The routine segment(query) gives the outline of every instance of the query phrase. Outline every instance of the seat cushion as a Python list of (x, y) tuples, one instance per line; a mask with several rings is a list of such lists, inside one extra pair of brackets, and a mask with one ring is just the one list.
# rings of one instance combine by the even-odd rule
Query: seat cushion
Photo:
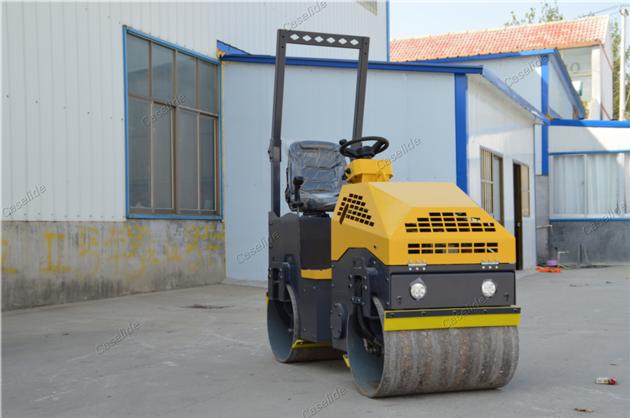
[(290, 144), (288, 155), (287, 176), (287, 187), (285, 191), (285, 196), (289, 207), (293, 209), (294, 197), (294, 190), (293, 179), (299, 176), (303, 177), (304, 182), (300, 189), (300, 199), (303, 204), (301, 211), (333, 211), (343, 182), (342, 177), (346, 164), (346, 160), (339, 152), (339, 146), (335, 143), (320, 141), (300, 141)]

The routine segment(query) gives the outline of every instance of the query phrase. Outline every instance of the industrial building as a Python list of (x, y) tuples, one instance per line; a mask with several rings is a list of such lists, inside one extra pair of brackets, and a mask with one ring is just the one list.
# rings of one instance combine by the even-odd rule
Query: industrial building
[(630, 259), (630, 240), (626, 239), (630, 231), (630, 178), (628, 171), (630, 123), (622, 121), (609, 121), (612, 114), (612, 59), (609, 16), (597, 16), (574, 20), (396, 40), (391, 42), (391, 60), (399, 62), (481, 65), (493, 72), (512, 89), (525, 98), (546, 116), (546, 122), (535, 128), (536, 147), (537, 261), (541, 263), (554, 259), (582, 265), (627, 263)]
[[(266, 280), (267, 234), (268, 190), (270, 186), (267, 154), (271, 116), (275, 36), (278, 28), (370, 36), (370, 57), (364, 134), (386, 136), (392, 144), (385, 156), (392, 160), (398, 180), (454, 182), (517, 237), (519, 268), (534, 268), (537, 250), (557, 245), (537, 238), (552, 215), (562, 216), (567, 203), (557, 203), (550, 215), (547, 203), (547, 172), (564, 163), (559, 153), (576, 151), (560, 136), (574, 128), (549, 119), (576, 120), (585, 112), (557, 50), (544, 50), (504, 57), (497, 61), (389, 63), (388, 2), (332, 2), (308, 3), (152, 3), (3, 3), (2, 248), (3, 310), (216, 283), (226, 280)], [(353, 76), (356, 60), (351, 51), (290, 46), (286, 83), (284, 146), (305, 139), (336, 141), (351, 135)], [(511, 82), (534, 58), (542, 61), (534, 76)], [(615, 125), (617, 146), (603, 149), (623, 153), (626, 125)], [(616, 184), (630, 200), (630, 167)]]

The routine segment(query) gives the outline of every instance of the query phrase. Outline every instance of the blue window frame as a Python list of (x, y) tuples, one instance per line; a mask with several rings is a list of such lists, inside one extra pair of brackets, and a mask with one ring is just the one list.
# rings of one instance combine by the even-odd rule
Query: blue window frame
[(126, 152), (126, 205), (127, 217), (135, 218), (220, 219), (222, 207), (220, 141), (220, 69), (218, 61), (126, 27), (123, 34), (124, 50)]

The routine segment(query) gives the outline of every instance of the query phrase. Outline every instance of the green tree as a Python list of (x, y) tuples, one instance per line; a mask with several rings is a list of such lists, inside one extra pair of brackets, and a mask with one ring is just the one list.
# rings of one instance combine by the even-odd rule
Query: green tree
[[(546, 0), (541, 6), (539, 12), (533, 7), (525, 13), (523, 17), (519, 17), (511, 10), (511, 21), (506, 22), (504, 26), (513, 26), (529, 24), (550, 22), (564, 20), (564, 17), (560, 11), (557, 2), (550, 4)], [(613, 119), (618, 119), (619, 111), (619, 98), (620, 58), (620, 43), (621, 39), (618, 21), (614, 21), (612, 28), (613, 79)], [(626, 119), (630, 119), (630, 77), (627, 77), (626, 88)], [(627, 48), (625, 59), (626, 57), (625, 67), (627, 75), (630, 64), (630, 47)], [(590, 13), (584, 16), (594, 16), (594, 13)]]
[(564, 20), (564, 16), (560, 12), (559, 7), (556, 0), (552, 5), (546, 1), (540, 6), (540, 10), (538, 11), (532, 6), (529, 11), (525, 12), (524, 16), (519, 18), (514, 11), (511, 11), (511, 21), (506, 22), (504, 26), (514, 26), (528, 24), (551, 22)]
[[(619, 21), (614, 21), (612, 28), (612, 43), (613, 65), (613, 119), (618, 119), (619, 113), (619, 98), (620, 70), (621, 62), (620, 55), (621, 39), (619, 25)], [(630, 78), (626, 75), (626, 107), (625, 118), (630, 120), (630, 111), (629, 107), (630, 95)], [(627, 48), (625, 58), (625, 71), (628, 75), (628, 68), (630, 61), (630, 47)]]

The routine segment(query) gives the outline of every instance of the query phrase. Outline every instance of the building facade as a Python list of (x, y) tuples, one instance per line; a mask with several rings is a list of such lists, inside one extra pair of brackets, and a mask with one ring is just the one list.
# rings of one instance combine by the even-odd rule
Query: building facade
[[(277, 28), (366, 35), (371, 39), (364, 133), (386, 136), (391, 142), (389, 153), (397, 181), (441, 181), (455, 183), (520, 239), (519, 268), (533, 268), (536, 262), (537, 214), (536, 175), (546, 164), (538, 160), (549, 122), (542, 103), (565, 118), (582, 110), (566, 84), (566, 73), (550, 59), (541, 65), (540, 78), (512, 83), (501, 69), (485, 62), (416, 64), (383, 62), (387, 59), (387, 3), (336, 3), (306, 3), (74, 4), (4, 3), (3, 50), (2, 237), (3, 310), (215, 283), (225, 279), (266, 280), (268, 191), (269, 187), (267, 150), (271, 118), (275, 40)], [(335, 141), (350, 135), (354, 94), (355, 58), (350, 51), (292, 46), (286, 75), (284, 144), (307, 139)], [(517, 57), (510, 65), (523, 68), (533, 57)], [(555, 56), (556, 52), (539, 52), (538, 56)], [(541, 89), (525, 88), (533, 82)]]
[[(273, 55), (277, 28), (359, 34), (371, 37), (370, 59), (383, 60), (387, 54), (387, 30), (385, 2), (370, 8), (358, 3), (310, 2), (290, 3), (3, 3), (2, 245), (3, 310), (220, 282), (225, 276), (225, 239), (221, 137), (221, 102), (224, 95), (217, 45), (228, 50), (232, 44), (246, 51)], [(309, 50), (297, 45), (290, 54), (343, 58), (347, 50)]]

